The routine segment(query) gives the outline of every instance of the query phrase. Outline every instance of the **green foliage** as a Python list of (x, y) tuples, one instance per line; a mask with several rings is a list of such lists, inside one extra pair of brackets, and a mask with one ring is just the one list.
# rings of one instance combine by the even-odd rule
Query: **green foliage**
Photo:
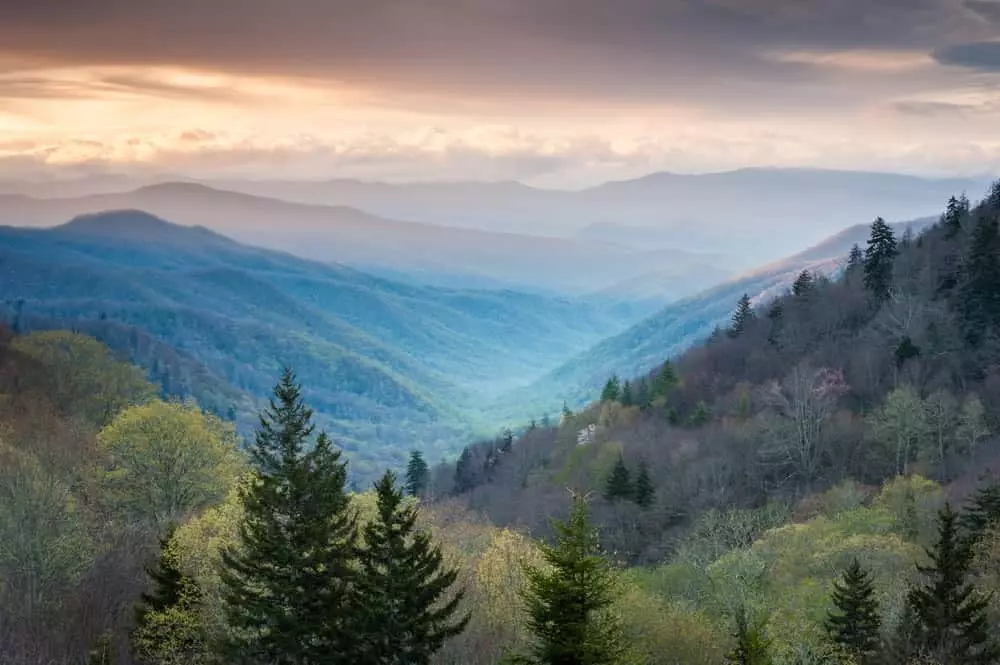
[(960, 535), (958, 529), (958, 516), (947, 504), (939, 516), (939, 535), (935, 547), (927, 552), (931, 561), (930, 565), (917, 567), (925, 579), (924, 584), (910, 592), (909, 599), (919, 623), (918, 643), (923, 650), (943, 665), (983, 663), (994, 663), (1000, 656), (990, 630), (986, 615), (987, 601), (978, 594), (968, 580), (972, 553), (968, 543)]
[(880, 216), (873, 222), (864, 261), (864, 285), (876, 302), (881, 303), (889, 297), (893, 284), (893, 273), (895, 260), (898, 254), (897, 244), (892, 229)]
[(131, 405), (140, 404), (152, 398), (156, 392), (152, 384), (147, 381), (140, 370), (129, 364), (115, 360), (106, 346), (88, 336), (66, 331), (36, 332), (16, 339), (12, 348), (40, 362), (46, 368), (46, 374), (28, 373), (28, 381), (44, 381), (38, 387), (46, 391), (63, 413), (96, 428), (108, 423), (120, 410)]
[(555, 522), (556, 540), (555, 545), (542, 545), (542, 552), (548, 568), (532, 567), (528, 569), (529, 589), (525, 597), (529, 615), (528, 625), (534, 637), (532, 655), (521, 661), (541, 665), (611, 665), (623, 662), (627, 655), (619, 620), (610, 610), (614, 602), (615, 579), (608, 561), (600, 554), (597, 531), (591, 527), (585, 499), (575, 495), (568, 522)]
[(430, 470), (422, 454), (418, 449), (411, 452), (406, 472), (406, 490), (409, 495), (414, 496), (420, 496), (427, 490), (430, 477)]
[(404, 505), (402, 492), (396, 488), (394, 473), (388, 472), (376, 483), (377, 511), (375, 518), (364, 526), (364, 546), (361, 551), (358, 583), (360, 627), (354, 637), (358, 644), (357, 662), (375, 665), (427, 665), (446, 640), (460, 634), (469, 622), (469, 615), (457, 616), (463, 592), (457, 592), (446, 598), (458, 575), (457, 569), (445, 567), (440, 548), (433, 545), (428, 534), (416, 528), (417, 512), (413, 505)]
[(606, 481), (604, 496), (606, 500), (611, 501), (625, 500), (633, 498), (633, 487), (629, 471), (622, 456), (620, 454), (611, 472)]
[(639, 464), (639, 470), (634, 484), (633, 493), (633, 499), (640, 507), (647, 508), (653, 505), (655, 501), (655, 487), (649, 472), (648, 464), (643, 459)]
[(621, 393), (621, 384), (617, 375), (614, 375), (609, 378), (604, 387), (601, 394), (601, 401), (618, 401)]
[(926, 411), (923, 401), (911, 385), (906, 384), (889, 393), (883, 405), (870, 419), (870, 423), (877, 438), (895, 458), (895, 467), (897, 474), (906, 475), (909, 471), (909, 466), (917, 452), (926, 445), (930, 435), (930, 430), (926, 418)]
[(842, 580), (835, 582), (831, 599), (836, 610), (830, 613), (826, 625), (832, 640), (842, 646), (862, 663), (873, 663), (879, 647), (881, 622), (878, 605), (870, 574), (864, 569), (856, 557), (844, 572)]
[(761, 622), (751, 623), (746, 608), (741, 605), (737, 610), (734, 617), (735, 629), (733, 636), (736, 641), (736, 645), (731, 653), (727, 654), (726, 660), (737, 665), (769, 665), (773, 662), (769, 651), (771, 643), (765, 633), (765, 624)]
[(117, 661), (114, 645), (110, 633), (104, 632), (96, 641), (88, 653), (86, 661), (87, 665), (114, 665)]
[(226, 617), (232, 629), (228, 647), (236, 662), (255, 662), (262, 659), (274, 664), (310, 662), (352, 663), (355, 640), (350, 625), (358, 610), (351, 592), (355, 575), (353, 562), (357, 545), (357, 521), (345, 491), (346, 468), (324, 432), (319, 435), (310, 451), (306, 446), (312, 433), (311, 411), (304, 405), (294, 375), (287, 369), (276, 388), (269, 408), (263, 413), (250, 454), (256, 468), (254, 481), (241, 492), (245, 513), (240, 528), (239, 544), (222, 552)]
[(236, 433), (232, 426), (209, 414), (203, 413), (193, 402), (183, 403), (156, 401), (128, 408), (101, 430), (97, 442), (109, 461), (100, 478), (104, 499), (123, 517), (157, 527), (186, 517), (189, 513), (221, 500), (244, 468), (244, 463), (236, 448)]
[(973, 540), (980, 540), (988, 529), (1000, 523), (1000, 483), (994, 483), (977, 489), (976, 493), (970, 498), (964, 510), (960, 520), (961, 525)]
[(962, 323), (968, 340), (974, 344), (980, 342), (985, 332), (996, 329), (1000, 324), (1000, 229), (996, 215), (989, 217), (981, 217), (973, 233), (967, 256), (963, 265), (963, 282), (959, 295), (959, 307), (962, 317)]
[(731, 324), (728, 330), (729, 337), (739, 337), (744, 333), (747, 327), (755, 318), (755, 314), (752, 307), (751, 300), (748, 294), (744, 293), (739, 300), (735, 311), (732, 316)]
[(679, 383), (679, 379), (673, 365), (670, 360), (666, 360), (662, 365), (653, 382), (651, 389), (654, 400), (667, 400), (672, 392)]
[(619, 400), (622, 405), (628, 407), (634, 405), (634, 396), (631, 382), (627, 379), (622, 385), (621, 392)]

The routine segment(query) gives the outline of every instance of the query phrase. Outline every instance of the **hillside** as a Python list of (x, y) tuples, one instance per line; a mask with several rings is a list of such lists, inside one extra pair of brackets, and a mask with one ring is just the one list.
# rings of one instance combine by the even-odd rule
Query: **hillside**
[(711, 260), (680, 250), (649, 249), (639, 250), (568, 238), (546, 237), (536, 227), (536, 235), (465, 229), (385, 218), (352, 207), (295, 203), (217, 189), (193, 183), (164, 183), (121, 193), (69, 198), (38, 199), (19, 195), (0, 196), (0, 220), (15, 226), (52, 227), (76, 215), (118, 209), (139, 209), (186, 226), (201, 226), (248, 243), (285, 251), (313, 260), (342, 263), (366, 270), (382, 270), (433, 285), (464, 286), (471, 277), (478, 286), (583, 294), (650, 271), (668, 263), (686, 279), (663, 295), (667, 301), (709, 286), (709, 280), (724, 269), (715, 267), (714, 274), (702, 277), (702, 265)]
[[(324, 421), (355, 458), (374, 466), (398, 462), (403, 450), (420, 445), (437, 456), (453, 447), (457, 436), (479, 425), (496, 425), (480, 411), (491, 397), (531, 380), (571, 355), (628, 324), (627, 313), (614, 306), (505, 291), (474, 291), (410, 286), (370, 276), (345, 267), (307, 261), (285, 254), (245, 246), (204, 228), (178, 226), (140, 211), (121, 211), (81, 217), (54, 229), (0, 229), (0, 301), (4, 302), (3, 318), (21, 330), (69, 327), (87, 331), (144, 364), (153, 377), (225, 413), (233, 399), (242, 424), (253, 424), (248, 410), (268, 389), (283, 364), (295, 366), (309, 385), (310, 397)], [(174, 361), (166, 365), (166, 347)], [(522, 412), (521, 419), (540, 414)]]

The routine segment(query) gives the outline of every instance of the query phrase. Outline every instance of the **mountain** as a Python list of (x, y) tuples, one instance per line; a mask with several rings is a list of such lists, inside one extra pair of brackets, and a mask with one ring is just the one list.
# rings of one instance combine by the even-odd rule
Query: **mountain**
[[(140, 209), (182, 225), (206, 227), (244, 242), (261, 245), (321, 261), (334, 261), (389, 275), (405, 275), (429, 284), (452, 286), (466, 284), (470, 276), (479, 285), (581, 294), (669, 265), (679, 273), (690, 276), (690, 284), (703, 287), (708, 283), (697, 277), (707, 258), (677, 250), (635, 249), (573, 239), (491, 232), (387, 219), (351, 207), (303, 204), (216, 189), (193, 183), (165, 183), (124, 193), (57, 199), (38, 199), (21, 195), (0, 196), (0, 219), (17, 226), (53, 226), (75, 215), (115, 209)], [(691, 293), (681, 281), (663, 295), (669, 300)]]
[(82, 216), (51, 229), (0, 228), (0, 299), (3, 317), (19, 330), (70, 327), (93, 334), (144, 365), (156, 380), (167, 379), (204, 403), (225, 406), (227, 399), (246, 411), (267, 394), (283, 364), (295, 367), (323, 421), (358, 461), (362, 472), (399, 460), (404, 451), (418, 445), (437, 455), (446, 452), (460, 433), (499, 424), (480, 412), (491, 398), (525, 383), (629, 323), (628, 312), (615, 305), (505, 291), (483, 291), (412, 286), (376, 277), (346, 267), (309, 261), (288, 254), (247, 246), (202, 227), (179, 226), (145, 212), (124, 210)]
[[(841, 232), (816, 245), (785, 259), (743, 274), (706, 291), (671, 304), (619, 334), (603, 341), (567, 362), (529, 388), (518, 391), (518, 401), (525, 399), (543, 400), (547, 397), (549, 403), (558, 404), (565, 400), (572, 404), (586, 403), (594, 398), (610, 375), (638, 376), (707, 337), (715, 327), (727, 324), (741, 294), (748, 293), (755, 304), (764, 303), (784, 293), (804, 269), (822, 276), (833, 276), (842, 266), (853, 244), (865, 245), (869, 232), (869, 226), (857, 225)], [(894, 225), (900, 235), (909, 229), (917, 231), (935, 222), (937, 218), (924, 218)]]

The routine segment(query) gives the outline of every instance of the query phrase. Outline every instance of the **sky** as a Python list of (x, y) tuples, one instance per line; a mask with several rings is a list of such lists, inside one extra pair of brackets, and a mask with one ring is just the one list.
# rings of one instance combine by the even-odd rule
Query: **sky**
[(181, 174), (193, 177), (312, 179), (344, 177), (391, 181), (512, 179), (540, 186), (572, 188), (664, 170), (693, 173), (757, 166), (789, 166), (890, 171), (928, 175), (979, 175), (1000, 171), (1000, 0), (169, 0), (0, 0), (0, 178), (73, 177), (92, 173)]

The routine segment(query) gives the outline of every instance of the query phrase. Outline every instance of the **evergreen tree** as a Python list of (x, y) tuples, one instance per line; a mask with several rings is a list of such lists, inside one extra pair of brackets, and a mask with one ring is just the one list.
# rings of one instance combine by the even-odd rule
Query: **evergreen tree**
[(960, 519), (961, 525), (967, 532), (972, 541), (978, 541), (989, 527), (1000, 523), (1000, 483), (995, 483), (985, 487), (979, 488), (967, 504)]
[(667, 398), (678, 384), (679, 380), (676, 372), (670, 360), (666, 360), (661, 367), (655, 378), (651, 389), (654, 400), (658, 398)]
[(621, 390), (620, 380), (617, 375), (612, 375), (606, 383), (601, 395), (601, 401), (618, 401)]
[(826, 626), (831, 639), (857, 658), (859, 663), (868, 663), (873, 662), (879, 648), (879, 634), (881, 623), (870, 574), (861, 567), (856, 557), (845, 571), (842, 580), (835, 582), (831, 599), (837, 611), (829, 613)]
[(750, 297), (745, 292), (738, 301), (737, 308), (732, 317), (732, 323), (729, 330), (730, 337), (737, 337), (743, 334), (750, 323), (755, 317), (752, 307)]
[(650, 507), (655, 501), (655, 490), (649, 472), (648, 466), (644, 460), (639, 462), (639, 467), (633, 490), (633, 498), (636, 504), (644, 508)]
[(961, 232), (963, 221), (969, 212), (969, 201), (964, 194), (959, 198), (953, 196), (949, 199), (945, 213), (942, 218), (942, 224), (945, 230), (945, 238), (952, 238)]
[(586, 501), (578, 496), (574, 496), (568, 522), (555, 521), (556, 541), (554, 545), (543, 544), (541, 548), (547, 567), (532, 567), (527, 570), (528, 590), (525, 595), (529, 618), (528, 625), (535, 639), (530, 657), (518, 658), (515, 662), (537, 665), (612, 665), (623, 662), (627, 654), (621, 628), (616, 618), (608, 612), (613, 602), (614, 579), (610, 564), (600, 553), (597, 531), (590, 526)]
[(620, 401), (623, 406), (633, 406), (634, 402), (634, 398), (631, 383), (628, 379), (622, 385), (620, 397)]
[(707, 404), (701, 399), (697, 404), (694, 411), (690, 416), (689, 421), (692, 427), (699, 427), (708, 423), (711, 417), (711, 413)]
[(644, 410), (650, 407), (652, 400), (652, 394), (648, 379), (644, 376), (639, 380), (635, 400), (637, 406)]
[(847, 264), (847, 269), (850, 270), (860, 267), (864, 262), (864, 254), (859, 245), (855, 243), (849, 252)]
[(500, 450), (505, 453), (510, 452), (513, 446), (514, 437), (513, 432), (510, 428), (505, 428), (501, 435), (501, 441)]
[(566, 404), (565, 400), (562, 409), (562, 420), (564, 421), (569, 418), (572, 418), (574, 415), (573, 411), (569, 408), (567, 402)]
[(888, 298), (892, 287), (894, 264), (898, 251), (894, 234), (891, 227), (879, 216), (872, 225), (864, 262), (864, 284), (876, 301), (880, 303)]
[(239, 545), (223, 550), (221, 575), (225, 614), (231, 630), (229, 662), (293, 665), (308, 663), (356, 663), (351, 649), (355, 639), (350, 623), (358, 610), (353, 591), (357, 541), (356, 517), (345, 492), (346, 466), (326, 435), (321, 432), (311, 450), (306, 447), (313, 431), (312, 412), (304, 404), (293, 373), (286, 369), (275, 389), (268, 409), (262, 414), (249, 455), (256, 468), (254, 480), (242, 490), (244, 517), (239, 529)]
[(792, 286), (792, 292), (794, 296), (802, 296), (812, 291), (814, 286), (814, 282), (812, 274), (807, 270), (803, 270), (798, 276)]
[(146, 615), (152, 611), (162, 611), (177, 604), (181, 599), (185, 583), (185, 577), (176, 564), (175, 558), (168, 553), (168, 544), (175, 530), (175, 525), (170, 525), (165, 536), (160, 539), (160, 556), (155, 568), (146, 567), (146, 573), (152, 583), (151, 590), (140, 593), (140, 601), (135, 608), (136, 625), (141, 626), (144, 622)]
[(454, 477), (454, 489), (456, 493), (463, 493), (475, 487), (477, 483), (476, 474), (473, 458), (469, 447), (464, 447), (456, 463)]
[(1000, 326), (1000, 234), (997, 218), (981, 218), (973, 233), (967, 256), (962, 269), (964, 280), (959, 292), (959, 308), (962, 315), (963, 327), (970, 342), (977, 343), (981, 338), (983, 331), (993, 329)]
[(770, 640), (766, 637), (763, 624), (751, 625), (745, 607), (740, 606), (735, 614), (736, 631), (732, 634), (736, 641), (736, 646), (726, 657), (727, 661), (739, 665), (769, 665), (773, 662), (769, 652)]
[(464, 592), (447, 595), (458, 575), (457, 569), (445, 567), (440, 548), (432, 544), (430, 536), (416, 527), (417, 513), (415, 506), (405, 504), (402, 491), (397, 489), (395, 475), (388, 471), (375, 485), (377, 504), (376, 517), (364, 527), (364, 544), (361, 550), (358, 589), (362, 602), (359, 609), (360, 627), (356, 637), (360, 653), (354, 662), (369, 665), (427, 665), (446, 640), (461, 633), (468, 623), (469, 615), (459, 616), (457, 611)]
[(771, 305), (768, 311), (767, 316), (771, 324), (768, 339), (768, 343), (775, 346), (779, 344), (781, 334), (784, 326), (784, 309), (782, 303), (776, 300)]
[(967, 580), (972, 553), (969, 543), (960, 537), (958, 530), (958, 517), (949, 504), (940, 512), (938, 540), (935, 548), (927, 552), (932, 564), (928, 566), (918, 566), (918, 570), (926, 577), (926, 585), (910, 590), (909, 601), (918, 620), (918, 644), (941, 665), (962, 665), (980, 663), (995, 663), (1000, 654), (992, 641), (986, 613), (988, 602), (976, 594), (974, 588)]
[(614, 501), (633, 498), (633, 488), (630, 477), (630, 474), (622, 455), (619, 456), (606, 482), (605, 497), (608, 501)]
[(407, 466), (406, 477), (406, 491), (411, 496), (421, 496), (426, 490), (429, 482), (430, 474), (429, 468), (422, 454), (419, 450), (412, 450)]

